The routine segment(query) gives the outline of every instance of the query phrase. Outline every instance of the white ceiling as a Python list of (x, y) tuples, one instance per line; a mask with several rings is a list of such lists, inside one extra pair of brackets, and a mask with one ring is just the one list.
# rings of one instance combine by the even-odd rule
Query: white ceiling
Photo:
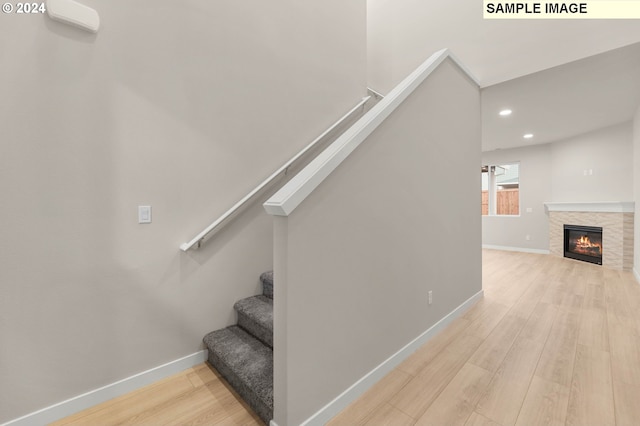
[[(487, 87), (482, 90), (482, 150), (487, 151), (557, 141), (630, 120), (640, 104), (640, 43), (631, 45)], [(497, 113), (505, 107), (514, 111), (510, 117), (500, 117)], [(533, 133), (535, 138), (526, 140), (522, 136), (526, 133)]]
[[(367, 0), (369, 85), (382, 93), (392, 88), (431, 54), (443, 48), (449, 48), (474, 75), (483, 87), (483, 150), (514, 147), (526, 144), (551, 142), (631, 119), (632, 110), (640, 105), (640, 47), (633, 43), (640, 43), (640, 20), (500, 20), (482, 19), (483, 1), (477, 0)], [(497, 114), (499, 108), (509, 106), (515, 112), (508, 119), (500, 120)], [(522, 140), (522, 134), (528, 131), (535, 133), (535, 139), (528, 141)], [(614, 53), (610, 50), (631, 46)]]

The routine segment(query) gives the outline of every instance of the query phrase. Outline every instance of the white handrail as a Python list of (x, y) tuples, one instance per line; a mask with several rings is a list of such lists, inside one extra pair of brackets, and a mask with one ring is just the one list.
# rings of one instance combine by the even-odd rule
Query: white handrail
[(209, 234), (217, 228), (264, 188), (269, 185), (272, 181), (282, 173), (286, 171), (289, 167), (321, 141), (329, 134), (349, 118), (371, 98), (371, 96), (366, 96), (361, 101), (342, 117), (338, 120), (313, 141), (309, 144), (257, 186), (216, 220), (208, 226), (189, 242), (184, 243), (179, 247), (183, 251), (187, 251), (196, 245), (200, 246), (200, 244), (205, 238)]

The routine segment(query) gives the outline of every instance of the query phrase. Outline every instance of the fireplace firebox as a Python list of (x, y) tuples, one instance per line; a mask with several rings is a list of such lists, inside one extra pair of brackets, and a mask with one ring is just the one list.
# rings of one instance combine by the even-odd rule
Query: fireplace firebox
[(602, 265), (602, 255), (603, 251), (602, 238), (602, 227), (597, 227), (568, 225), (564, 224), (564, 257), (575, 259), (596, 264)]

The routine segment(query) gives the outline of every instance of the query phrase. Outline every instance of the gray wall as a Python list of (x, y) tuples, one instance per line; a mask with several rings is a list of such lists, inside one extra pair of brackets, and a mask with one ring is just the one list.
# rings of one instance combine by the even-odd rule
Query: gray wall
[[(487, 152), (482, 154), (482, 164), (508, 163), (517, 161), (521, 162), (520, 202), (521, 214), (514, 217), (483, 216), (483, 244), (489, 245), (539, 250), (548, 250), (549, 237), (548, 232), (548, 217), (545, 213), (543, 203), (547, 201), (564, 202), (627, 201), (633, 200), (633, 167), (632, 122), (622, 124), (602, 129), (570, 139), (549, 144), (531, 146), (522, 148)], [(531, 213), (526, 212), (527, 207), (532, 209)], [(525, 239), (528, 234), (531, 240)]]
[(620, 125), (606, 128), (558, 143), (551, 144), (551, 201), (567, 202), (610, 201), (628, 201), (633, 200), (632, 123), (628, 122)]
[[(258, 202), (199, 251), (181, 255), (177, 247), (201, 230), (361, 99), (366, 94), (366, 1), (274, 2), (166, 1), (85, 1), (101, 15), (102, 29), (95, 36), (39, 16), (2, 15), (0, 30), (0, 145), (0, 224), (0, 423), (200, 350), (203, 334), (234, 322), (233, 302), (259, 291), (258, 274), (272, 267), (272, 221)], [(153, 205), (153, 224), (137, 225), (137, 205)]]
[[(477, 166), (480, 160), (480, 109), (478, 88), (448, 59), (287, 218), (276, 218), (275, 274), (278, 280), (275, 292), (275, 380), (276, 422), (281, 425), (299, 424), (481, 289), (481, 244)], [(433, 291), (433, 305), (427, 304), (429, 290)]]
[(634, 185), (633, 189), (634, 195), (633, 199), (636, 204), (634, 223), (634, 265), (633, 269), (637, 279), (640, 281), (640, 274), (638, 273), (640, 270), (640, 106), (639, 106), (633, 118), (633, 153)]

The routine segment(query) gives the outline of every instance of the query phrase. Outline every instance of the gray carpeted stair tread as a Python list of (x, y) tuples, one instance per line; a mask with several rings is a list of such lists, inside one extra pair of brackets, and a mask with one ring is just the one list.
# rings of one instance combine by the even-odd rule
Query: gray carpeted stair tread
[(263, 289), (263, 295), (264, 295), (270, 298), (273, 298), (273, 271), (268, 271), (266, 272), (265, 272), (260, 275), (260, 279), (262, 283)]
[(270, 347), (273, 348), (273, 299), (267, 297), (262, 295), (259, 295), (243, 299), (235, 303), (234, 308), (238, 314), (238, 325)]
[(209, 361), (267, 425), (272, 418), (273, 410), (273, 350), (237, 326), (231, 326), (226, 328), (212, 332), (206, 335), (203, 340), (209, 350)]

